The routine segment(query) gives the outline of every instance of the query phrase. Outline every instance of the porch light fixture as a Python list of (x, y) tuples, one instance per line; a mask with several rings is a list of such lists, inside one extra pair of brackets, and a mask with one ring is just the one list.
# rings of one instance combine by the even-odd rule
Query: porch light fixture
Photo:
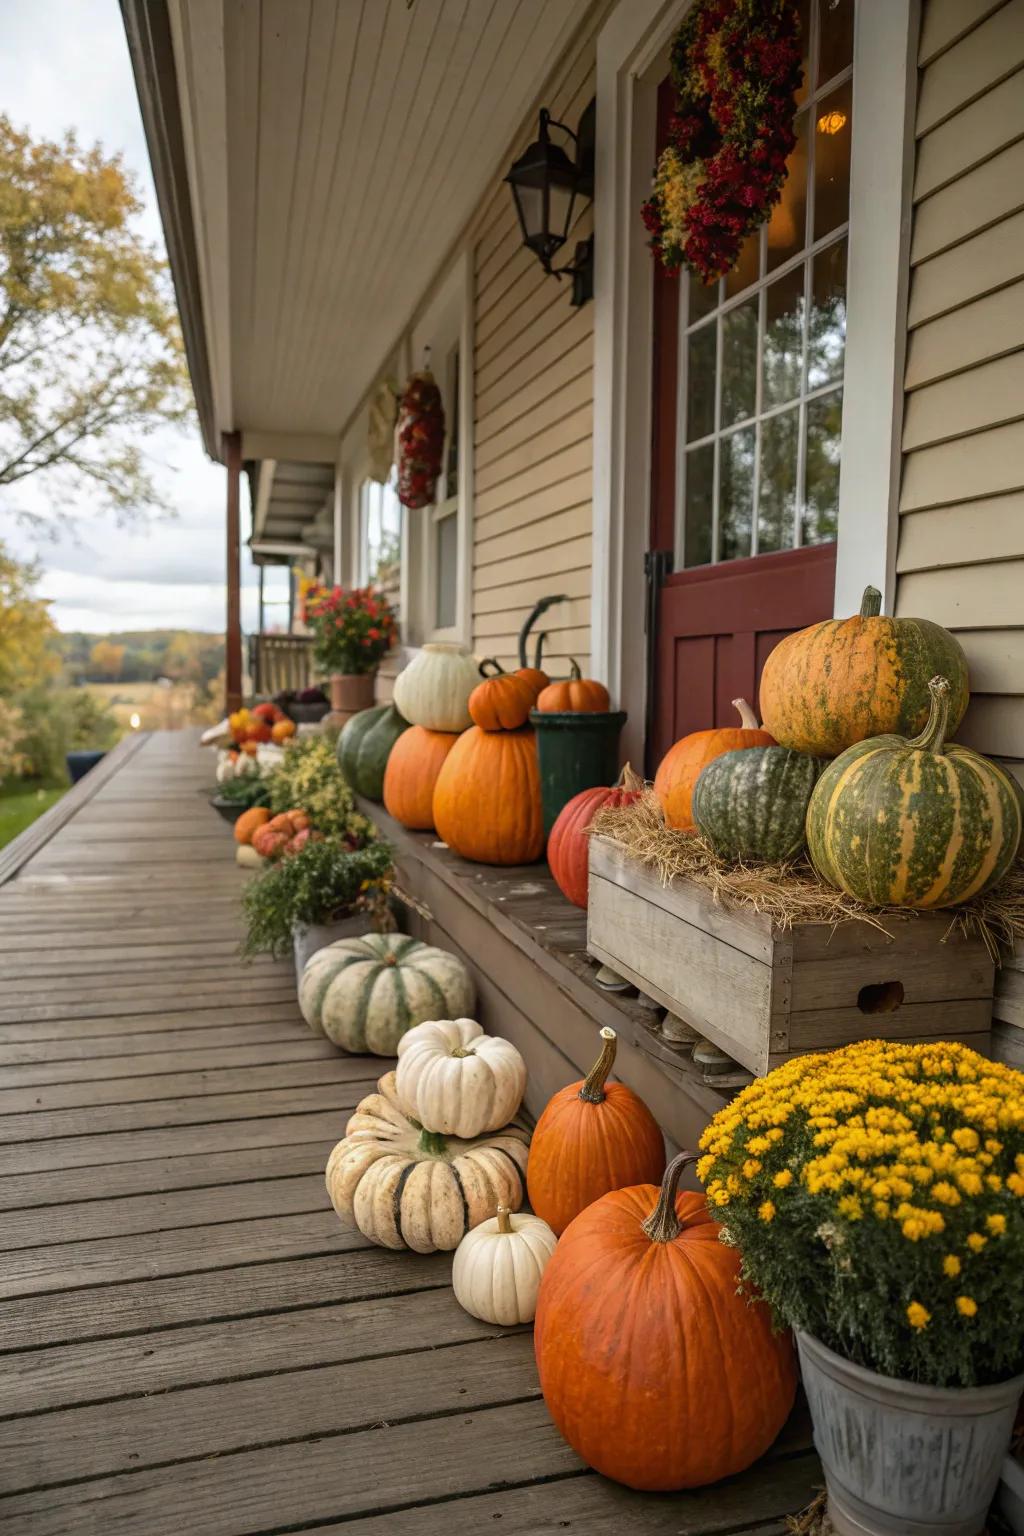
[[(593, 100), (583, 113), (576, 132), (552, 118), (546, 107), (540, 110), (538, 137), (512, 166), (505, 179), (511, 187), (525, 245), (537, 256), (546, 273), (559, 277), (572, 277), (571, 305), (579, 307), (593, 296), (593, 237), (577, 243), (571, 262), (556, 269), (552, 261), (568, 239), (577, 200), (593, 197), (595, 106)], [(549, 129), (561, 130), (573, 142), (573, 157), (559, 144), (551, 141)]]

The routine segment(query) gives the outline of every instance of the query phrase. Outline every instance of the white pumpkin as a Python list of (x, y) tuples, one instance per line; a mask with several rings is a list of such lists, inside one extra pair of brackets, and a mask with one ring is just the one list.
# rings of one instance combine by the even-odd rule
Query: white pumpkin
[(550, 1226), (539, 1217), (523, 1213), (513, 1217), (507, 1207), (499, 1206), (496, 1216), (482, 1223), (467, 1234), (458, 1247), (453, 1263), (452, 1283), (456, 1299), (468, 1313), (486, 1322), (508, 1326), (532, 1321), (535, 1315), (540, 1280), (559, 1240)]
[(299, 1007), (308, 1025), (348, 1052), (393, 1056), (405, 1031), (440, 1012), (458, 1012), (474, 1007), (475, 989), (471, 976), (459, 958), (407, 935), (369, 933), (365, 937), (339, 940), (315, 952), (305, 965), (299, 987)]
[(517, 1211), (523, 1201), (529, 1138), (526, 1128), (510, 1124), (494, 1135), (469, 1141), (442, 1137), (423, 1129), (404, 1112), (391, 1071), (378, 1082), (378, 1091), (362, 1101), (348, 1122), (345, 1138), (334, 1148), (326, 1168), (326, 1185), (333, 1207), (347, 1228), (355, 1227), (374, 1244), (394, 1249), (409, 1248), (420, 1253), (455, 1249), (468, 1231), (495, 1214), (501, 1204)]
[(500, 1127), (513, 1118), (520, 1106), (526, 1085), (526, 1065), (516, 1047), (506, 1040), (485, 1035), (480, 1025), (469, 1017), (425, 1022), (409, 1030), (398, 1043), (397, 1089), (408, 1112), (429, 1131), (468, 1138)]
[(468, 703), (469, 696), (480, 680), (477, 662), (469, 651), (458, 644), (436, 642), (425, 644), (411, 662), (396, 678), (393, 691), (393, 702), (401, 714), (412, 724), (443, 732), (461, 732), (471, 725)]

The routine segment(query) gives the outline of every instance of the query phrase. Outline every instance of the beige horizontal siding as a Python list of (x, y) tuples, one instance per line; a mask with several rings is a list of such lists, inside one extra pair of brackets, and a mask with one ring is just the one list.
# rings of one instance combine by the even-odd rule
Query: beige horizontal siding
[[(904, 459), (897, 564), (897, 613), (932, 618), (958, 635), (968, 657), (972, 697), (957, 738), (998, 760), (1024, 783), (1024, 0), (924, 0), (919, 55), (920, 73), (903, 432)], [(1020, 960), (1001, 971), (996, 991), (994, 1044), (998, 1054), (1024, 1065), (1024, 976)]]

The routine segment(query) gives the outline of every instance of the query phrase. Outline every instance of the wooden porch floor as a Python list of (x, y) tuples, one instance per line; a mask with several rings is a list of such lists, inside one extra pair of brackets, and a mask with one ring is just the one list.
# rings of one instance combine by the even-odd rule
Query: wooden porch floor
[(190, 734), (160, 734), (128, 742), (0, 862), (0, 1305), (0, 1524), (8, 1535), (114, 1531), (150, 1536), (235, 1536), (306, 1529), (370, 1536), (649, 1532), (654, 1533), (771, 1532), (810, 1498), (819, 1475), (803, 1419), (790, 1424), (769, 1459), (718, 1488), (672, 1497), (635, 1496), (586, 1470), (550, 1426), (537, 1387), (529, 1330), (501, 1333), (464, 1315), (449, 1291), (450, 1256), (393, 1254), (343, 1233), (327, 1202), (322, 1175), (327, 1153), (379, 1070), (374, 1059), (345, 1057), (310, 1035), (297, 1010), (291, 965), (239, 963), (239, 886), (230, 830), (204, 803), (213, 765)]

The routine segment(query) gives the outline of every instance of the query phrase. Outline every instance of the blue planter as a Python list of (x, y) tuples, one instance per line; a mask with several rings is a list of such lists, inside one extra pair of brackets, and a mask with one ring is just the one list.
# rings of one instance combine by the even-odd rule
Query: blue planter
[(104, 751), (93, 751), (80, 750), (66, 753), (66, 764), (72, 784), (79, 782), (86, 774), (100, 762), (105, 755)]

